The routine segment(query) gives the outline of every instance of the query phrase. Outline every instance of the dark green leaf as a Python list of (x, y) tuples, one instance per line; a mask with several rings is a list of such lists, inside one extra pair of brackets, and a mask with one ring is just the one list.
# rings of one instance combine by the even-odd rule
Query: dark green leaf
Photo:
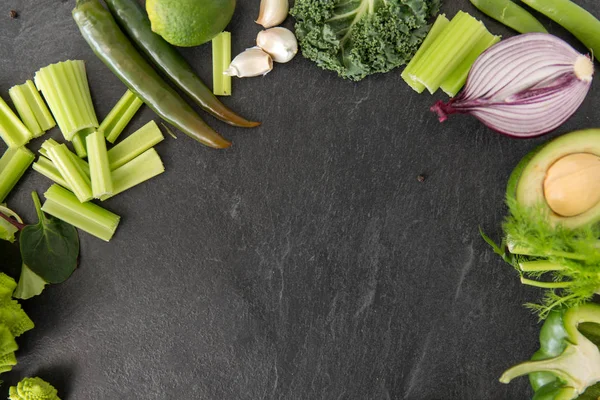
[(32, 195), (39, 218), (38, 224), (28, 226), (21, 231), (20, 238), (20, 245), (23, 262), (36, 274), (49, 283), (60, 283), (68, 279), (76, 268), (79, 252), (79, 241), (76, 229), (71, 225), (55, 218), (46, 216), (41, 210), (41, 204), (35, 191)]

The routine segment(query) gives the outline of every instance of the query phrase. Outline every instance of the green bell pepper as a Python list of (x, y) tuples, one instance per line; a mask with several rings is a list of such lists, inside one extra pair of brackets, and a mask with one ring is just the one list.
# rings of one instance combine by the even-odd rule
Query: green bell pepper
[(517, 365), (507, 370), (500, 378), (500, 382), (507, 383), (519, 376), (529, 374), (530, 382), (535, 394), (532, 400), (547, 400), (598, 399), (600, 392), (600, 344), (600, 305), (589, 303), (575, 307), (558, 311), (552, 311), (543, 325), (540, 332), (540, 349), (533, 355), (531, 360)]

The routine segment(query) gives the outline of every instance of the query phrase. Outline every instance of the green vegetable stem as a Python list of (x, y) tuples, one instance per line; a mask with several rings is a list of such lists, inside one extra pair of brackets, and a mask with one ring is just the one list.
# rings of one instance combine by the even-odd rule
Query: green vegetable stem
[(167, 42), (159, 35), (152, 31), (150, 21), (144, 9), (134, 0), (106, 0), (107, 4), (116, 21), (143, 53), (176, 85), (197, 104), (213, 116), (233, 126), (250, 128), (260, 125), (260, 123), (247, 120), (237, 114), (222, 103), (200, 79), (189, 64), (174, 47)]
[(578, 5), (569, 0), (521, 0), (526, 4), (535, 10), (543, 14), (565, 28), (570, 32), (586, 46), (592, 52), (596, 59), (600, 61), (600, 21), (590, 13)]
[(529, 374), (530, 382), (535, 393), (534, 400), (554, 399), (568, 400), (577, 398), (584, 399), (595, 399), (599, 396), (597, 384), (600, 380), (600, 335), (600, 305), (589, 303), (569, 309), (564, 309), (552, 312), (542, 327), (540, 333), (540, 348), (533, 356), (531, 360), (517, 365), (505, 371), (499, 380), (503, 383), (508, 383), (516, 377)]
[(73, 12), (73, 16), (84, 38), (95, 53), (128, 88), (162, 118), (176, 127), (189, 136), (205, 145), (215, 148), (228, 148), (231, 144), (208, 126), (180, 96), (176, 91), (169, 86), (137, 51), (121, 30), (110, 13), (102, 5), (98, 0), (78, 0)]
[(470, 0), (472, 4), (482, 12), (492, 18), (511, 28), (520, 33), (540, 32), (547, 33), (547, 31), (541, 23), (531, 14), (526, 10), (515, 3), (511, 0)]

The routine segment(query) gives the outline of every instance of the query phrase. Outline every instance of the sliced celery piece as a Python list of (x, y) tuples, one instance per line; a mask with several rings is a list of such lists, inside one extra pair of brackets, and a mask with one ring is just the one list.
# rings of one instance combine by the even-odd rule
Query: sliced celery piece
[(483, 23), (477, 20), (465, 12), (459, 11), (446, 28), (438, 37), (417, 63), (414, 68), (414, 72), (409, 76), (426, 87), (430, 93), (434, 93), (440, 86), (451, 72), (465, 59), (475, 45), (487, 31)]
[[(75, 163), (77, 163), (87, 176), (91, 177), (89, 169), (89, 164), (84, 160), (79, 157), (75, 154), (69, 150), (70, 155)], [(47, 151), (52, 147), (60, 144), (52, 139), (47, 139), (42, 145), (40, 149), (39, 148), (39, 153), (46, 158), (50, 158)]]
[(43, 156), (42, 156), (31, 166), (34, 170), (50, 179), (56, 183), (68, 189), (71, 189), (51, 160)]
[(212, 39), (213, 74), (213, 94), (220, 96), (231, 96), (232, 91), (231, 84), (231, 76), (223, 74), (231, 65), (231, 32), (224, 31)]
[(80, 202), (85, 202), (90, 200), (93, 198), (90, 179), (78, 163), (73, 160), (72, 154), (64, 144), (61, 144), (50, 147), (47, 151), (49, 157), (58, 170), (69, 187), (76, 195)]
[(61, 131), (66, 139), (71, 141), (76, 134), (85, 129), (98, 129), (98, 121), (93, 106), (86, 74), (84, 62), (70, 60), (42, 68), (35, 74), (35, 84), (44, 96)]
[(104, 134), (100, 130), (87, 135), (86, 141), (88, 152), (88, 160), (90, 169), (92, 190), (94, 198), (100, 198), (104, 196), (111, 195), (113, 192), (113, 185), (106, 145), (106, 140)]
[(100, 125), (98, 130), (104, 134), (108, 142), (114, 143), (143, 104), (143, 101), (138, 98), (134, 93), (129, 90), (124, 94)]
[(114, 185), (113, 195), (102, 197), (103, 201), (133, 187), (150, 179), (164, 172), (164, 166), (158, 154), (155, 149), (151, 148), (142, 154), (112, 172), (112, 177)]
[(72, 144), (76, 154), (79, 158), (83, 158), (87, 157), (86, 137), (93, 132), (97, 130), (93, 128), (88, 128), (80, 131), (75, 134), (72, 139)]
[(109, 150), (108, 154), (110, 165), (110, 169), (114, 171), (116, 169), (122, 166), (135, 158), (158, 143), (165, 139), (155, 121), (151, 121)]
[(502, 37), (493, 35), (486, 30), (483, 37), (477, 42), (470, 52), (457, 68), (453, 70), (440, 87), (447, 94), (451, 97), (454, 97), (464, 85), (468, 77), (471, 68), (479, 56), (487, 49), (500, 41)]
[(103, 240), (108, 241), (112, 238), (118, 226), (120, 220), (119, 216), (93, 203), (80, 203), (75, 195), (67, 190), (57, 185), (52, 185), (45, 194), (46, 201), (42, 208), (43, 211), (97, 237)]
[(8, 147), (21, 147), (28, 143), (33, 137), (33, 135), (2, 98), (0, 96), (0, 138), (2, 138)]
[(56, 123), (37, 89), (31, 80), (27, 80), (25, 84), (14, 86), (9, 90), (9, 94), (21, 118), (34, 137), (38, 137), (42, 135), (48, 130), (56, 126)]
[(425, 86), (415, 80), (411, 75), (413, 75), (417, 64), (435, 41), (450, 23), (445, 14), (441, 14), (437, 18), (431, 29), (415, 55), (411, 60), (404, 70), (401, 75), (407, 84), (417, 92), (421, 93), (425, 90)]
[(2, 203), (35, 159), (35, 155), (25, 147), (12, 147), (7, 150), (0, 159), (0, 201)]

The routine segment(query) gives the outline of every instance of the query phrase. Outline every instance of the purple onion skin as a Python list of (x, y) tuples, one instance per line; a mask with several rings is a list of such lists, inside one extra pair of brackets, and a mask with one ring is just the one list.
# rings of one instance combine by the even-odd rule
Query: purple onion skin
[(459, 95), (447, 102), (439, 101), (430, 109), (438, 115), (440, 122), (444, 122), (450, 114), (469, 114), (474, 116), (491, 129), (505, 135), (517, 138), (531, 138), (540, 136), (550, 132), (557, 128), (570, 118), (580, 106), (590, 89), (593, 72), (593, 62), (589, 56), (581, 55), (565, 42), (554, 36), (543, 33), (531, 33), (512, 37), (493, 46), (484, 52), (472, 66), (466, 85)]

